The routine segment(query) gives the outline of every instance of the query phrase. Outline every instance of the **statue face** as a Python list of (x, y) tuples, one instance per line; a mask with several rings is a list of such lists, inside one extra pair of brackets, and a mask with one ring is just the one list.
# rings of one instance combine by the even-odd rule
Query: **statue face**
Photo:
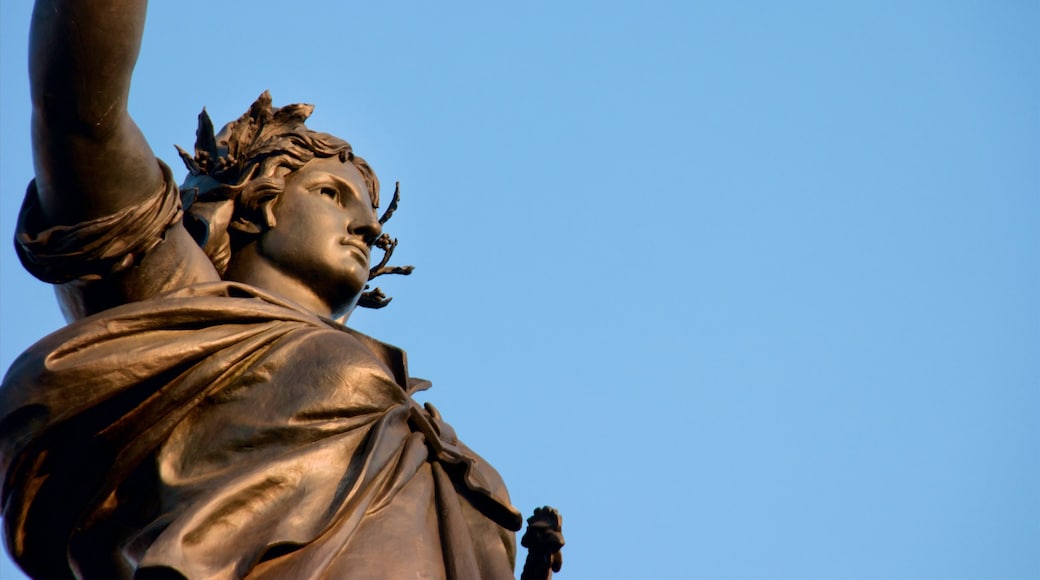
[(263, 233), (258, 244), (259, 253), (290, 279), (307, 287), (330, 306), (334, 316), (344, 314), (355, 305), (368, 279), (370, 250), (369, 245), (382, 231), (367, 188), (360, 173), (352, 163), (340, 161), (338, 157), (313, 159), (286, 178), (284, 190), (273, 203), (274, 226)]

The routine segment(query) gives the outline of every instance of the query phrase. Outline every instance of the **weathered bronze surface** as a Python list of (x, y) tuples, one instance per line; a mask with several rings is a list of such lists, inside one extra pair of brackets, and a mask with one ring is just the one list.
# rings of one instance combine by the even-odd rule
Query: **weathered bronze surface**
[[(403, 352), (343, 326), (355, 306), (382, 307), (390, 300), (366, 284), (377, 275), (412, 271), (387, 265), (396, 242), (381, 231), (397, 204), (398, 193), (379, 216), (379, 183), (372, 169), (341, 139), (307, 129), (308, 104), (275, 108), (266, 92), (244, 115), (216, 134), (206, 112), (200, 115), (195, 153), (180, 152), (190, 174), (179, 188), (127, 113), (127, 96), (143, 30), (146, 2), (139, 0), (39, 0), (30, 29), (35, 179), (26, 193), (15, 246), (28, 271), (55, 285), (69, 325), (38, 342), (14, 362), (0, 389), (0, 466), (6, 547), (24, 571), (36, 578), (511, 578), (515, 560), (515, 532), (523, 525), (496, 470), (461, 442), (433, 405), (420, 406), (411, 395), (430, 383), (409, 377)], [(546, 507), (530, 518), (524, 579), (548, 578), (560, 565), (561, 517)], [(385, 252), (379, 264), (369, 264), (373, 246)]]

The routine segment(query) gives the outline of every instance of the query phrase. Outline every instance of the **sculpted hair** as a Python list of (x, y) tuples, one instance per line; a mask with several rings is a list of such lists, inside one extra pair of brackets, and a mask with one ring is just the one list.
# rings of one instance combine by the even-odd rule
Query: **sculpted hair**
[[(264, 229), (263, 210), (266, 205), (275, 201), (284, 189), (286, 177), (313, 159), (337, 156), (344, 162), (351, 162), (359, 171), (369, 192), (373, 209), (379, 206), (379, 180), (364, 158), (355, 156), (349, 143), (330, 134), (310, 130), (304, 123), (313, 111), (313, 105), (295, 104), (274, 108), (269, 92), (265, 91), (242, 116), (227, 125), (216, 135), (205, 108), (199, 115), (194, 156), (177, 146), (178, 153), (190, 172), (181, 187), (182, 204), (185, 210), (184, 225), (212, 262), (221, 276), (225, 273), (233, 251), (260, 235)], [(409, 274), (412, 267), (385, 267), (396, 241), (383, 234), (374, 244), (388, 253), (378, 266), (371, 270), (369, 278), (388, 273)], [(376, 289), (363, 295), (358, 305), (379, 308), (390, 301)], [(399, 193), (395, 190), (395, 197), (380, 222), (385, 222), (396, 207)]]

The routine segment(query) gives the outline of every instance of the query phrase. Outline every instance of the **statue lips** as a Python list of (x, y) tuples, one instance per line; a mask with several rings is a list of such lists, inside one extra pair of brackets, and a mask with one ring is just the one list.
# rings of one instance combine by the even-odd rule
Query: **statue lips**
[(354, 250), (361, 263), (367, 267), (368, 267), (370, 255), (370, 247), (360, 239), (349, 237), (345, 237), (340, 240), (340, 245), (346, 246)]

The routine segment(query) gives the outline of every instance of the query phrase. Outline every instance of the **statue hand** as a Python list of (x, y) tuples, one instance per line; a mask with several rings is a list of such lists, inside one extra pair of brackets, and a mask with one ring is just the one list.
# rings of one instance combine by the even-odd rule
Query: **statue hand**
[(562, 554), (560, 550), (565, 543), (562, 531), (562, 517), (557, 510), (548, 506), (536, 508), (534, 514), (528, 520), (528, 528), (521, 540), (521, 546), (528, 548), (528, 554), (520, 580), (549, 580), (554, 572), (559, 572), (562, 566)]

